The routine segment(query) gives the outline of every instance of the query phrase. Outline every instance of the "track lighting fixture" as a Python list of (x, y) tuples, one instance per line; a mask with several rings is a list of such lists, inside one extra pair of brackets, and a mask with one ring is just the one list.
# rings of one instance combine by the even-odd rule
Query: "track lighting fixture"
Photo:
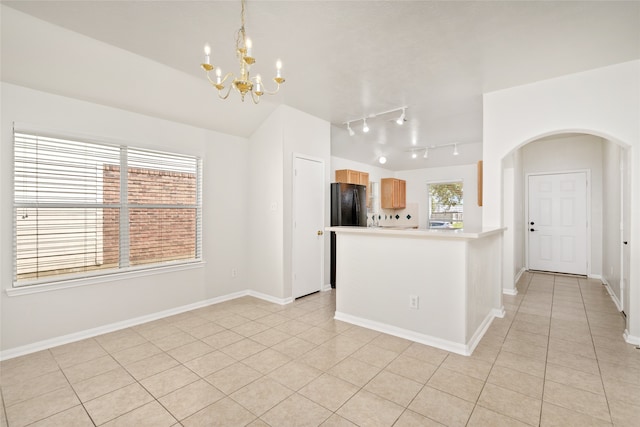
[(457, 147), (458, 143), (448, 143), (450, 144), (433, 145), (429, 145), (415, 146), (412, 148), (405, 151), (411, 154), (411, 158), (415, 159), (419, 153), (423, 152), (423, 159), (429, 159), (429, 150), (444, 148), (449, 147), (453, 147), (452, 155), (456, 156), (460, 155)]
[(373, 119), (383, 115), (388, 115), (396, 112), (401, 111), (401, 115), (396, 118), (391, 120), (400, 125), (404, 124), (406, 120), (406, 112), (407, 106), (406, 106), (368, 115), (364, 117), (351, 120), (343, 123), (347, 125), (347, 129), (350, 136), (354, 136), (356, 134), (351, 127), (351, 123), (357, 122), (361, 120), (363, 121), (362, 131), (365, 133), (369, 132), (370, 129), (367, 122), (368, 119)]

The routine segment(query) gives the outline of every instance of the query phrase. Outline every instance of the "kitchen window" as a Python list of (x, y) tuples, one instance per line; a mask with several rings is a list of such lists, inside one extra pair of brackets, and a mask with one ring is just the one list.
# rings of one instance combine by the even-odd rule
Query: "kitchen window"
[(432, 229), (458, 229), (463, 228), (464, 223), (463, 214), (464, 214), (463, 185), (463, 181), (456, 181), (452, 182), (448, 182), (432, 183), (428, 184), (429, 210), (428, 227)]
[(125, 271), (201, 261), (201, 159), (176, 153), (167, 153), (77, 139), (66, 139), (28, 132), (14, 132), (14, 287), (57, 282), (65, 280), (112, 274)]

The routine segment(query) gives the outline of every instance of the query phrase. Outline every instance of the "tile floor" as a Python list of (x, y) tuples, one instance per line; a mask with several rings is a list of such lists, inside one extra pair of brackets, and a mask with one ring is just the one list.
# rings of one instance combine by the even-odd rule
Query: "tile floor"
[(3, 401), (2, 426), (251, 426), (524, 426), (528, 425), (585, 426), (637, 426), (640, 421), (640, 351), (622, 341), (623, 321), (600, 282), (572, 277), (525, 273), (519, 284), (519, 295), (503, 297), (507, 316), (495, 321), (471, 357), (465, 357), (333, 320), (335, 296), (332, 292), (311, 295), (285, 307), (246, 297), (3, 362), (0, 381)]

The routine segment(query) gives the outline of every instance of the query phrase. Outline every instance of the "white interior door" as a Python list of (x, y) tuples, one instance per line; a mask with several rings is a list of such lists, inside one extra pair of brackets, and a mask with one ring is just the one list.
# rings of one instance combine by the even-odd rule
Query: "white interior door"
[(294, 180), (293, 187), (294, 195), (293, 206), (294, 212), (293, 219), (294, 223), (293, 236), (293, 297), (297, 298), (320, 290), (323, 282), (324, 268), (324, 197), (325, 193), (324, 178), (324, 162), (297, 157), (294, 160)]
[(630, 272), (630, 244), (629, 240), (630, 232), (630, 184), (631, 180), (629, 156), (629, 148), (621, 150), (621, 181), (622, 185), (621, 204), (621, 238), (622, 242), (621, 255), (621, 280), (620, 284), (621, 288), (621, 303), (623, 311), (628, 314), (629, 312), (629, 288), (630, 284), (629, 280)]
[(528, 262), (529, 268), (535, 270), (586, 275), (587, 271), (587, 179), (586, 172), (537, 175), (530, 175), (528, 181), (528, 220), (527, 227), (529, 239)]

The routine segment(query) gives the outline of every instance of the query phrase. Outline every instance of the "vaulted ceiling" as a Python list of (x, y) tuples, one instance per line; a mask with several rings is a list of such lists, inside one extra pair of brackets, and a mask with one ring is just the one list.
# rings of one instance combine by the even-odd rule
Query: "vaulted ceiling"
[[(276, 59), (282, 59), (286, 82), (280, 93), (257, 106), (234, 99), (219, 101), (199, 67), (205, 42), (212, 46), (212, 62), (229, 72), (237, 69), (234, 53), (235, 32), (240, 25), (240, 1), (183, 1), (2, 1), (11, 8), (161, 64), (193, 79), (192, 88), (202, 93), (188, 102), (176, 93), (174, 104), (156, 115), (240, 136), (249, 136), (276, 105), (283, 103), (332, 122), (332, 155), (377, 165), (380, 154), (390, 159), (384, 167), (396, 170), (476, 162), (482, 156), (482, 94), (488, 92), (640, 58), (640, 3), (605, 1), (492, 2), (422, 1), (248, 1), (246, 31), (253, 40), (256, 63), (252, 71), (260, 73), (266, 81), (273, 73)], [(33, 77), (3, 60), (3, 80), (151, 114), (161, 104), (152, 94), (125, 101), (114, 99), (112, 81), (98, 81), (83, 88), (80, 96), (71, 86), (50, 82), (38, 84), (37, 78), (47, 80), (47, 67), (34, 71)], [(353, 122), (354, 136), (349, 136), (344, 123), (407, 105), (405, 125), (399, 126), (392, 121), (400, 112), (369, 119), (370, 133), (361, 133), (362, 121)], [(30, 56), (48, 55), (29, 45), (12, 44), (3, 33), (3, 49), (15, 53), (10, 60), (28, 61)], [(132, 83), (155, 79), (137, 68), (125, 70)], [(460, 156), (451, 156), (452, 147), (430, 148), (428, 159), (423, 158), (424, 148), (457, 143)], [(115, 75), (123, 64), (100, 63)], [(3, 27), (17, 18), (3, 15)], [(58, 52), (52, 62), (68, 60)], [(101, 61), (101, 58), (84, 57), (84, 61)], [(158, 81), (157, 85), (171, 85), (171, 81)], [(419, 153), (416, 159), (411, 158), (411, 151)]]

